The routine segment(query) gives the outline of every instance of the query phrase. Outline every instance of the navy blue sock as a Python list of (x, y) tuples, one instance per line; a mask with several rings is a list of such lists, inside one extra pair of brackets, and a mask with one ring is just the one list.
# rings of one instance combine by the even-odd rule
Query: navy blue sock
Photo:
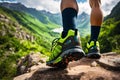
[(67, 34), (68, 30), (72, 29), (73, 30), (77, 29), (76, 28), (76, 23), (77, 15), (77, 11), (75, 9), (71, 8), (67, 8), (63, 10), (62, 13), (62, 18), (63, 26), (63, 30), (62, 37), (64, 38)]
[(90, 41), (97, 41), (100, 31), (100, 28), (102, 27), (98, 26), (91, 26), (91, 36)]

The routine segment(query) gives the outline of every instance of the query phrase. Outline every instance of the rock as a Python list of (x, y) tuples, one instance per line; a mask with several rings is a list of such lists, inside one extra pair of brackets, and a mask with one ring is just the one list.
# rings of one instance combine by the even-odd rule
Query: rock
[(21, 57), (21, 60), (24, 60), (25, 57)]
[(0, 13), (0, 18), (5, 18), (5, 16), (1, 14)]
[(32, 67), (28, 69), (28, 73), (29, 72), (36, 70), (37, 66), (35, 65), (33, 66)]
[[(46, 64), (45, 63), (41, 64), (43, 63), (39, 63), (39, 65), (35, 65), (33, 66), (28, 70), (30, 70), (29, 72), (18, 76), (13, 79), (14, 80), (120, 80), (119, 75), (120, 77), (120, 71), (109, 70), (103, 67), (99, 66), (98, 67), (96, 62), (98, 61), (98, 59), (96, 60), (86, 58), (82, 58), (84, 59), (80, 59), (79, 61), (74, 61), (67, 65), (69, 66), (65, 69), (54, 68), (46, 66)], [(118, 62), (120, 58), (120, 55), (109, 55), (105, 56), (102, 56), (101, 59), (105, 59), (105, 61), (107, 57), (107, 59), (111, 58), (110, 59), (115, 57), (116, 58), (115, 62), (116, 61)], [(90, 66), (92, 65), (93, 67)], [(95, 67), (96, 65), (97, 67)], [(69, 69), (70, 68), (72, 69)]]
[(13, 26), (17, 28), (20, 27), (18, 23), (13, 23)]
[(21, 66), (20, 69), (20, 73), (23, 74), (25, 70), (26, 66)]
[(1, 32), (0, 30), (0, 35), (3, 36), (7, 35), (6, 34), (6, 33), (3, 29)]
[(4, 19), (4, 22), (9, 23), (11, 21), (8, 19)]
[(32, 54), (34, 53), (30, 54), (28, 59), (29, 61), (29, 66), (34, 65), (36, 65), (40, 60), (40, 55), (38, 54)]
[(103, 54), (103, 55), (101, 59), (97, 61), (99, 65), (107, 69), (118, 71), (120, 71), (120, 55), (116, 53), (110, 52), (112, 53), (109, 53), (105, 54), (107, 53)]
[(30, 40), (30, 35), (27, 34), (26, 37), (27, 40)]
[(91, 67), (96, 67), (97, 66), (97, 62), (95, 61), (94, 61), (91, 63)]
[(7, 19), (3, 18), (0, 18), (0, 21), (7, 23), (11, 22), (10, 21), (10, 20), (6, 18)]
[(34, 36), (31, 36), (30, 39), (31, 42), (34, 42)]
[[(35, 69), (31, 68), (31, 67), (35, 65), (40, 65), (37, 63), (41, 62), (45, 62), (42, 60), (41, 61), (40, 54), (34, 53), (32, 53), (26, 56), (27, 57), (22, 57), (18, 62), (17, 70), (18, 72), (16, 73), (21, 74), (28, 72)], [(25, 69), (22, 68), (21, 70), (21, 67), (25, 66)], [(24, 71), (23, 72), (23, 70), (24, 70)]]
[(2, 30), (5, 30), (5, 26), (2, 26)]
[(119, 66), (120, 66), (120, 58), (118, 58), (114, 60), (113, 63), (114, 63)]

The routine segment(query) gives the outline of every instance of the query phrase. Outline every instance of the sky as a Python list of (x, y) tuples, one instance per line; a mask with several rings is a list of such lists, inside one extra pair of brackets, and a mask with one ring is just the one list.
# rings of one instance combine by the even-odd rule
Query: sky
[[(61, 0), (6, 0), (3, 1), (11, 2), (19, 2), (23, 4), (28, 7), (35, 8), (38, 10), (44, 10), (48, 11), (52, 13), (59, 13), (60, 11), (60, 4)], [(102, 4), (101, 6), (103, 11), (103, 13), (105, 16), (109, 14), (112, 9), (120, 0), (101, 0)], [(79, 14), (83, 13), (81, 12), (85, 12), (89, 14), (90, 14), (91, 10), (90, 6), (89, 5), (89, 0), (77, 0), (79, 8)], [(1, 0), (0, 1), (2, 1), (4, 0)]]

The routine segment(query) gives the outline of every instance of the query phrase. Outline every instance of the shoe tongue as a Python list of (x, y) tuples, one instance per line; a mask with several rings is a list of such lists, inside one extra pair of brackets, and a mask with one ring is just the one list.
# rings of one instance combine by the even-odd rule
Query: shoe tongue
[(76, 28), (75, 31), (75, 35), (77, 35), (78, 30)]
[(94, 40), (89, 40), (88, 43), (90, 44), (92, 42), (96, 43), (98, 41)]
[(94, 41), (89, 41), (88, 43), (91, 44), (91, 42), (93, 43), (92, 44), (96, 45), (96, 40), (92, 40)]

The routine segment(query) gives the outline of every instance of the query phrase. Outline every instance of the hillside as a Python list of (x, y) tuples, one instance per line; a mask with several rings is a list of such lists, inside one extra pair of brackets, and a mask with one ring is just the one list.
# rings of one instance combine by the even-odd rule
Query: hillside
[[(16, 60), (21, 57), (24, 56), (34, 50), (35, 51), (39, 51), (43, 48), (37, 44), (36, 43), (34, 35), (24, 28), (19, 24), (11, 18), (8, 16), (6, 15), (8, 14), (3, 14), (1, 8), (0, 10), (0, 73), (1, 71), (0, 75), (0, 79), (6, 79), (4, 80), (11, 79), (16, 73)], [(35, 45), (34, 43), (35, 41)]]
[(3, 2), (5, 3), (0, 3), (0, 5), (9, 9), (13, 10), (27, 13), (31, 15), (36, 18), (43, 23), (47, 23), (46, 24), (50, 22), (57, 24), (61, 24), (60, 18), (61, 20), (60, 14), (53, 14), (44, 10), (37, 10), (33, 8), (29, 8), (20, 3), (11, 3)]
[(90, 15), (86, 14), (88, 13), (83, 12), (82, 14), (78, 15), (77, 21), (76, 25), (77, 23), (77, 27), (80, 33), (81, 37), (85, 37), (90, 34)]
[(3, 12), (8, 14), (10, 17), (11, 15), (13, 19), (14, 17), (15, 21), (16, 19), (18, 23), (22, 25), (26, 28), (28, 29), (42, 38), (48, 41), (50, 40), (51, 42), (53, 38), (50, 36), (55, 36), (55, 34), (51, 31), (55, 28), (58, 28), (60, 26), (51, 22), (47, 21), (49, 23), (46, 24), (39, 21), (39, 20), (32, 16), (26, 13), (21, 12), (7, 9), (8, 8), (1, 7), (1, 8)]
[(104, 21), (102, 27), (100, 38), (101, 48), (101, 52), (106, 52), (113, 51), (120, 52), (120, 14), (119, 16), (120, 10), (120, 1), (112, 10), (110, 14), (110, 15), (107, 16)]
[[(9, 9), (13, 10), (27, 13), (38, 19), (39, 21), (45, 24), (50, 23), (52, 23), (62, 26), (62, 18), (60, 13), (53, 14), (49, 12), (42, 10), (37, 10), (33, 8), (28, 8), (22, 4), (20, 3), (0, 3), (0, 5)], [(89, 24), (90, 20), (89, 18), (91, 17), (86, 13), (84, 11), (82, 14), (78, 15), (77, 22), (76, 21), (77, 27), (80, 32), (81, 37), (84, 37), (88, 35), (89, 33), (90, 35), (90, 22)]]
[(111, 18), (115, 18), (115, 20), (120, 20), (120, 14), (119, 16), (120, 12), (119, 10), (120, 8), (120, 1), (112, 10), (110, 14), (107, 16), (106, 16), (105, 20)]
[(32, 52), (32, 53), (41, 52), (42, 54), (49, 55), (50, 51), (49, 51), (51, 47), (51, 41), (58, 35), (51, 31), (55, 28), (59, 26), (59, 25), (49, 22), (46, 24), (41, 22), (37, 19), (30, 15), (29, 14), (17, 11), (11, 10), (8, 9), (0, 6), (0, 73), (0, 79), (7, 80), (11, 80), (14, 75), (16, 75), (16, 62), (19, 58), (23, 57), (28, 54)]

